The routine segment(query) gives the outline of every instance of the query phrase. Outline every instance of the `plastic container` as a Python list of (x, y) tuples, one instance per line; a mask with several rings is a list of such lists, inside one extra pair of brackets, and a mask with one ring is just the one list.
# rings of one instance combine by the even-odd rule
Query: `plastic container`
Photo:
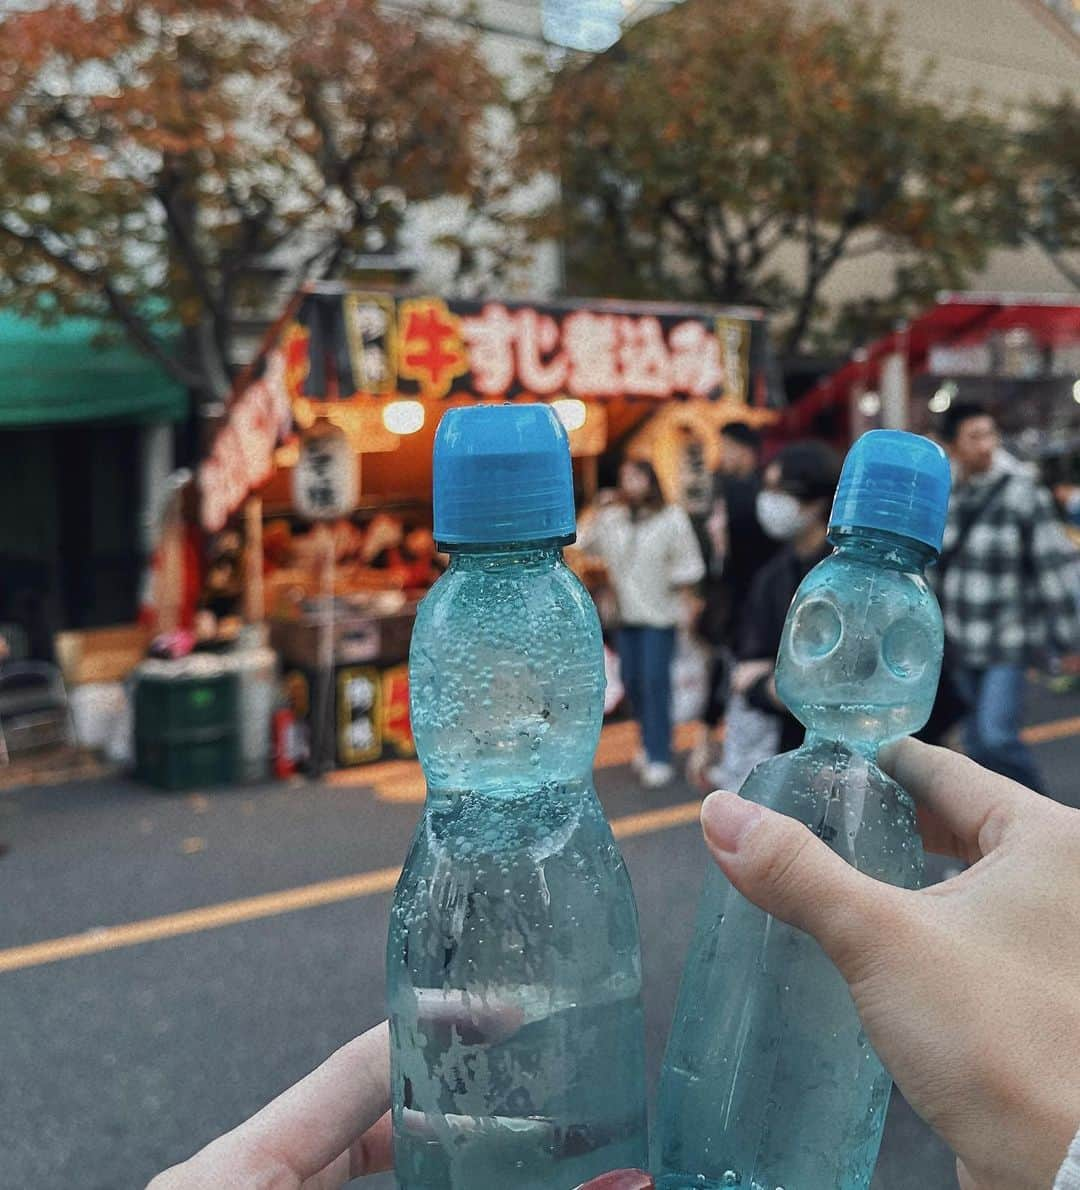
[[(846, 460), (829, 531), (837, 551), (807, 575), (788, 612), (776, 670), (777, 693), (809, 731), (802, 748), (759, 764), (744, 783), (741, 796), (795, 817), (860, 871), (897, 885), (915, 888), (923, 881), (923, 859), (912, 800), (876, 763), (879, 745), (921, 728), (930, 714), (940, 671), (943, 642), (941, 615), (923, 573), (940, 548), (949, 491), (949, 466), (938, 446), (912, 435), (879, 430), (861, 438)], [(812, 937), (765, 914), (736, 892), (714, 867), (706, 880), (662, 1073), (657, 1122), (657, 1186), (662, 1190), (867, 1190), (877, 1157), (892, 1082), (866, 1039), (844, 980)]]
[(135, 685), (135, 748), (136, 776), (147, 784), (172, 791), (236, 784), (240, 776), (239, 720), (239, 679), (237, 673), (228, 671), (218, 658), (194, 656), (181, 662), (145, 662), (137, 671)]
[(387, 950), (395, 1161), (399, 1190), (564, 1190), (611, 1170), (644, 1165), (647, 1159), (641, 973), (636, 911), (626, 870), (596, 795), (591, 772), (603, 715), (604, 659), (599, 621), (590, 597), (562, 560), (562, 548), (575, 534), (567, 435), (550, 410), (540, 405), (452, 409), (441, 423), (435, 447), (435, 535), (451, 554), (451, 566), (420, 607), (412, 645), (410, 680), (413, 732), (428, 784), (427, 802), (395, 892)]
[(270, 647), (250, 647), (238, 649), (222, 658), (225, 668), (237, 676), (237, 716), (239, 763), (239, 779), (247, 784), (266, 780), (270, 774), (274, 748), (272, 736), (272, 724), (278, 693), (278, 657)]

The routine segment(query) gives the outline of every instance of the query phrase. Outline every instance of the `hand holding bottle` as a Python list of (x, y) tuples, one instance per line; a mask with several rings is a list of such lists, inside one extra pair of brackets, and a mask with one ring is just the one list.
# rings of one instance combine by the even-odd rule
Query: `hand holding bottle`
[(913, 1107), (955, 1149), (964, 1190), (1049, 1190), (1080, 1123), (1080, 812), (1060, 806), (953, 753), (906, 741), (885, 753), (882, 766), (917, 799), (926, 846), (972, 864), (962, 875), (919, 893), (885, 885), (857, 872), (798, 822), (730, 794), (713, 794), (702, 808), (703, 827), (712, 855), (733, 885), (758, 906), (815, 936), (847, 981), (869, 1039)]
[(385, 1021), (340, 1048), (318, 1068), (235, 1129), (218, 1138), (188, 1160), (156, 1176), (146, 1190), (238, 1190), (271, 1185), (282, 1190), (337, 1190), (353, 1178), (390, 1168), (392, 1156), (388, 1038)]
[[(187, 1161), (158, 1175), (146, 1190), (242, 1190), (271, 1184), (284, 1190), (337, 1190), (355, 1178), (389, 1169), (392, 1161), (389, 1059), (387, 1029), (385, 1021), (342, 1047), (317, 1069), (242, 1124), (211, 1143)], [(474, 1008), (464, 1017), (458, 1013), (459, 1006), (450, 1002), (431, 1006), (433, 1017), (454, 1019), (461, 1025), (502, 1034), (507, 1027), (506, 1015), (497, 1009), (480, 1018)], [(652, 1178), (639, 1170), (622, 1170), (603, 1175), (579, 1190), (650, 1190)]]

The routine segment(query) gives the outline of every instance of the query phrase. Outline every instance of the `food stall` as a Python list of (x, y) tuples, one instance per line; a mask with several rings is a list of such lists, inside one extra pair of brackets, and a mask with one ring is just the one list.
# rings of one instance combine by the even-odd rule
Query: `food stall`
[(1080, 484), (1080, 303), (1075, 296), (946, 293), (931, 308), (888, 335), (859, 350), (839, 369), (820, 381), (782, 416), (782, 431), (789, 436), (818, 435), (845, 445), (866, 430), (881, 426), (931, 433), (954, 400), (977, 401), (991, 411), (1001, 427), (1006, 448), (1020, 459), (1040, 468), (1047, 482)]
[[(629, 446), (655, 411), (680, 406), (717, 425), (717, 418), (770, 419), (778, 387), (768, 383), (766, 326), (760, 310), (615, 302), (462, 301), (361, 291), (324, 283), (303, 290), (271, 332), (253, 367), (242, 377), (199, 471), (199, 521), (207, 546), (212, 585), (238, 603), (247, 622), (267, 621), (270, 641), (280, 658), (291, 711), (307, 728), (313, 768), (411, 755), (406, 662), (415, 605), (443, 568), (431, 535), (431, 456), (435, 430), (446, 407), (475, 401), (538, 400), (551, 402), (569, 433), (579, 499), (587, 502), (596, 491), (604, 453)], [(304, 452), (333, 432), (354, 456), (345, 480), (336, 461), (307, 466)], [(677, 448), (660, 467), (675, 499), (682, 497), (687, 466)], [(685, 426), (659, 438), (685, 444)], [(339, 504), (341, 483), (352, 493), (347, 507)], [(631, 448), (648, 449), (647, 435)]]

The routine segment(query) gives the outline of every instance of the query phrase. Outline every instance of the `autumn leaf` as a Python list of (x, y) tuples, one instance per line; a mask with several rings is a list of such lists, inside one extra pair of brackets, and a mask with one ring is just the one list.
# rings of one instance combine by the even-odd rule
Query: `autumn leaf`
[(233, 361), (236, 327), (265, 260), (289, 261), (294, 281), (346, 274), (359, 254), (392, 249), (412, 206), (447, 194), (474, 205), (489, 153), (485, 121), (504, 96), (470, 36), (444, 34), (420, 12), (406, 18), (368, 0), (83, 0), (0, 14), (0, 299), (30, 314), (88, 312), (109, 318), (178, 379), (203, 395), (216, 395)]
[(909, 279), (913, 272), (960, 282), (981, 265), (990, 246), (1016, 235), (1017, 206), (1014, 156), (1005, 115), (989, 118), (976, 100), (939, 105), (930, 74), (913, 78), (903, 70), (891, 22), (872, 17), (865, 5), (846, 6), (846, 15), (785, 0), (687, 0), (667, 12), (632, 26), (613, 50), (585, 64), (571, 63), (532, 104), (521, 167), (526, 173), (560, 164), (568, 281), (576, 292), (770, 304), (791, 352), (828, 337), (831, 314), (821, 295), (836, 267), (869, 251), (888, 250), (896, 263), (894, 290), (872, 306), (886, 324), (920, 298)]

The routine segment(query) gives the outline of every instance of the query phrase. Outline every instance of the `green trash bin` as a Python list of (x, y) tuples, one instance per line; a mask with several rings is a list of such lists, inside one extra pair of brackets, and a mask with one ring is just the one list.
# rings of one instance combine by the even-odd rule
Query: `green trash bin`
[(137, 674), (135, 694), (135, 733), (136, 777), (148, 784), (165, 790), (176, 791), (235, 784), (239, 778), (239, 717), (238, 676), (208, 659), (198, 658), (192, 663), (146, 663)]

